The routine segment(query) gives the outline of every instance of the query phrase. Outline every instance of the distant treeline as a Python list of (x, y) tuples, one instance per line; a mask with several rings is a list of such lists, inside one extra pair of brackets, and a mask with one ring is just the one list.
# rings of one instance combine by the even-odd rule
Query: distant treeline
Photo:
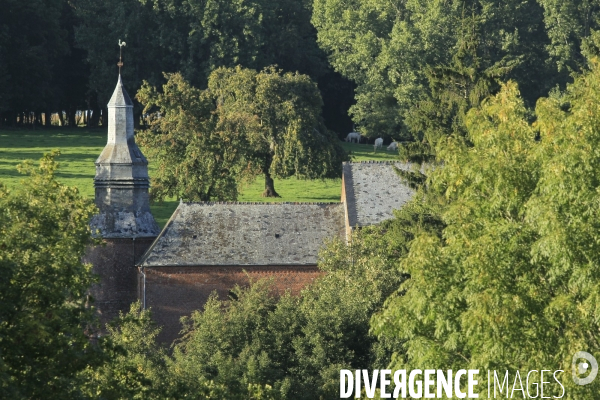
[[(259, 70), (274, 64), (283, 70), (307, 74), (318, 84), (325, 103), (323, 113), (327, 127), (341, 133), (349, 131), (352, 127), (347, 111), (354, 101), (354, 84), (339, 75), (329, 66), (326, 54), (317, 46), (317, 32), (311, 24), (312, 0), (256, 0), (249, 2), (210, 2), (195, 0), (43, 0), (24, 1), (6, 0), (0, 14), (0, 127), (29, 124), (50, 125), (53, 119), (45, 117), (54, 114), (55, 124), (77, 126), (77, 110), (89, 110), (90, 117), (85, 119), (86, 126), (96, 126), (101, 123), (101, 116), (115, 84), (119, 54), (118, 40), (126, 42), (123, 53), (124, 66), (122, 73), (125, 84), (131, 95), (135, 95), (144, 80), (157, 86), (164, 82), (163, 72), (179, 72), (195, 86), (204, 88), (211, 71), (220, 66), (230, 67), (238, 65)], [(135, 112), (139, 116), (142, 108), (136, 104)]]

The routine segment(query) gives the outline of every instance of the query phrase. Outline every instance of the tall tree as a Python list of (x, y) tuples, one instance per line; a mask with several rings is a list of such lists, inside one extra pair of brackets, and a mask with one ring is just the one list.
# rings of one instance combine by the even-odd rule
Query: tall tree
[(600, 2), (596, 0), (568, 0), (564, 1), (548, 0), (537, 0), (544, 7), (544, 20), (550, 41), (547, 48), (552, 61), (556, 63), (559, 70), (565, 70), (571, 72), (580, 72), (587, 65), (586, 52), (590, 46), (597, 47), (592, 40), (592, 33), (600, 28)]
[(244, 130), (251, 149), (251, 154), (258, 171), (265, 176), (265, 197), (279, 197), (274, 187), (273, 177), (285, 178), (292, 176), (305, 179), (310, 179), (340, 177), (340, 165), (347, 157), (336, 136), (327, 130), (321, 118), (322, 100), (316, 84), (306, 75), (286, 73), (270, 68), (258, 72), (238, 67), (234, 69), (219, 68), (212, 73), (208, 85), (210, 91), (217, 101), (217, 112), (220, 118), (236, 130)]
[(77, 388), (77, 373), (88, 366), (97, 365), (99, 353), (90, 336), (93, 332), (93, 320), (87, 292), (93, 279), (90, 265), (83, 264), (81, 260), (85, 249), (90, 242), (89, 219), (96, 210), (90, 200), (82, 198), (76, 188), (66, 187), (55, 180), (54, 175), (57, 165), (54, 153), (43, 157), (38, 168), (28, 163), (21, 165), (20, 170), (29, 175), (20, 188), (12, 192), (0, 186), (0, 299), (0, 391), (5, 398), (72, 398)]
[(336, 136), (324, 127), (321, 116), (321, 97), (316, 85), (305, 75), (284, 73), (271, 68), (259, 73), (253, 70), (238, 68), (219, 68), (211, 74), (207, 90), (202, 91), (193, 87), (178, 74), (170, 76), (161, 94), (146, 84), (137, 96), (149, 112), (154, 107), (162, 115), (151, 123), (152, 128), (140, 135), (140, 142), (160, 165), (153, 190), (156, 197), (175, 196), (190, 200), (233, 200), (237, 198), (238, 185), (261, 174), (265, 176), (265, 197), (278, 196), (272, 178), (294, 176), (305, 179), (337, 177), (341, 174), (340, 165), (347, 157)]
[(553, 67), (545, 62), (548, 57), (544, 50), (549, 41), (544, 29), (542, 8), (534, 1), (457, 0), (442, 2), (402, 1), (316, 0), (314, 4), (313, 22), (317, 28), (319, 43), (327, 52), (334, 68), (357, 84), (357, 103), (350, 110), (363, 132), (371, 136), (384, 134), (399, 139), (423, 139), (424, 124), (451, 126), (471, 106), (478, 103), (471, 101), (486, 95), (481, 89), (486, 88), (493, 94), (495, 88), (488, 83), (500, 77), (515, 79), (522, 85), (527, 100), (532, 104), (565, 76), (556, 74)]
[[(215, 113), (215, 102), (210, 93), (193, 87), (179, 74), (167, 75), (168, 80), (159, 93), (146, 81), (136, 97), (145, 107), (144, 112), (153, 112), (149, 129), (139, 133), (137, 140), (157, 167), (151, 191), (153, 197), (159, 199), (169, 196), (173, 196), (191, 201), (228, 200), (237, 198), (239, 182), (249, 178), (252, 173), (247, 156), (248, 145), (245, 136), (233, 130), (220, 129), (219, 120)], [(160, 116), (154, 113), (158, 111)]]
[(16, 120), (16, 114), (26, 112), (45, 112), (55, 96), (53, 90), (55, 86), (54, 68), (68, 52), (66, 34), (60, 24), (64, 0), (34, 1), (25, 2), (14, 0), (8, 0), (2, 3), (2, 12), (0, 16), (0, 114), (0, 120), (4, 119), (11, 124)]
[[(429, 189), (444, 199), (440, 210), (441, 230), (416, 232), (400, 267), (411, 276), (389, 300), (385, 308), (372, 322), (376, 332), (406, 340), (406, 357), (396, 359), (396, 368), (474, 369), (507, 370), (513, 375), (541, 368), (566, 371), (561, 380), (569, 399), (589, 397), (598, 390), (598, 382), (583, 387), (575, 385), (569, 375), (572, 355), (581, 350), (597, 354), (600, 350), (597, 300), (600, 293), (600, 266), (595, 255), (600, 231), (597, 221), (599, 159), (593, 151), (600, 139), (598, 120), (600, 84), (600, 69), (595, 61), (593, 71), (577, 79), (564, 95), (540, 100), (536, 109), (537, 121), (533, 126), (515, 83), (506, 84), (498, 94), (467, 114), (467, 138), (453, 137), (445, 140), (438, 153), (445, 165), (431, 172)], [(555, 384), (550, 391), (560, 398), (562, 389)]]

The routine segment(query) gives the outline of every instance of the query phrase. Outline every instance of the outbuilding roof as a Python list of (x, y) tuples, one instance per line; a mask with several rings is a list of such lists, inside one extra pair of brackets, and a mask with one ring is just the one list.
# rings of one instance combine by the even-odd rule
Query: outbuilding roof
[(362, 162), (343, 162), (343, 175), (348, 217), (348, 221), (351, 228), (375, 225), (393, 217), (393, 210), (399, 209), (412, 198), (414, 191), (400, 179), (394, 168), (409, 171), (413, 169), (411, 163), (391, 162), (366, 161)]
[(155, 242), (143, 257), (139, 265), (146, 267), (172, 266), (259, 265), (316, 265), (318, 253), (325, 239), (345, 236), (343, 203), (251, 203), (229, 202), (202, 202), (200, 203), (181, 203), (176, 210)]

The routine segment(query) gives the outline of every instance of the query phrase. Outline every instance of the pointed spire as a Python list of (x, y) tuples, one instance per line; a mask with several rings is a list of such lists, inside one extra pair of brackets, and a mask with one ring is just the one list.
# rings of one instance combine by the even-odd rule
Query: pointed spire
[(94, 231), (98, 230), (103, 238), (111, 238), (155, 237), (159, 234), (159, 229), (150, 211), (148, 190), (149, 184), (147, 161), (135, 142), (134, 129), (133, 104), (123, 85), (121, 76), (119, 73), (117, 84), (113, 94), (108, 104), (108, 140), (106, 146), (96, 161), (95, 191), (96, 203), (100, 213), (91, 220), (91, 226)]
[(133, 107), (132, 101), (123, 85), (122, 79), (119, 73), (117, 84), (113, 93), (108, 103), (108, 108), (115, 107), (122, 107), (124, 106)]

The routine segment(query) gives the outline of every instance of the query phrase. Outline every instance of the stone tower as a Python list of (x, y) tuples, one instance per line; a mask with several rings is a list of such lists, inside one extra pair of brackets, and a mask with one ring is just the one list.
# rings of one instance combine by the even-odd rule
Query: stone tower
[(106, 322), (116, 316), (120, 310), (127, 311), (130, 304), (138, 298), (138, 275), (135, 263), (148, 248), (160, 232), (159, 228), (150, 211), (148, 188), (149, 190), (148, 162), (135, 143), (134, 136), (133, 104), (123, 85), (120, 73), (117, 84), (108, 106), (108, 143), (96, 161), (96, 174), (94, 179), (95, 193), (95, 202), (100, 212), (90, 222), (92, 230), (103, 239), (104, 245), (92, 248), (87, 252), (86, 261), (93, 264), (95, 273), (100, 276), (100, 283), (93, 288), (91, 292), (102, 321)]

